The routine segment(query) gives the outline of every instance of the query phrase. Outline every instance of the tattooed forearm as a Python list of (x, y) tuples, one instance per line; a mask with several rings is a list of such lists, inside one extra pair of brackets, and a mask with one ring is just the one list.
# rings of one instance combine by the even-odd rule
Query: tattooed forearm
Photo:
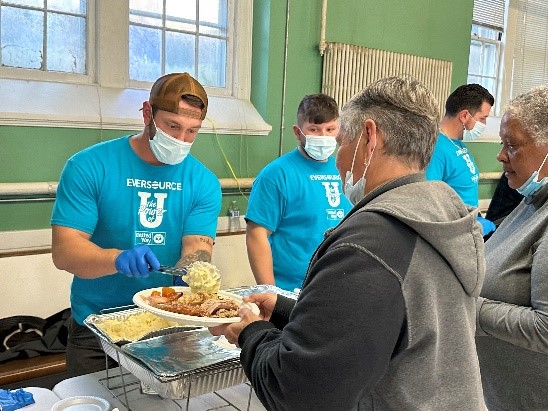
[(211, 246), (213, 246), (214, 243), (211, 238), (207, 237), (200, 237), (199, 240), (200, 241), (205, 243)]
[(198, 250), (194, 252), (183, 256), (182, 258), (177, 264), (178, 267), (183, 266), (187, 266), (196, 261), (200, 261), (211, 262), (211, 254), (209, 251), (203, 250)]

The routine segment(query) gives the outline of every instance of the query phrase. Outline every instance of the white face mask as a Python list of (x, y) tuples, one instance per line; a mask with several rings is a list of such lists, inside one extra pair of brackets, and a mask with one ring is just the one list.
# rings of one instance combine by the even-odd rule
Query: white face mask
[(317, 161), (323, 161), (328, 159), (330, 155), (334, 152), (337, 147), (337, 142), (335, 141), (335, 137), (325, 136), (316, 136), (308, 135), (304, 134), (300, 127), (296, 126), (304, 137), (306, 141), (304, 145), (304, 151), (313, 159)]
[[(347, 171), (344, 185), (343, 192), (352, 205), (356, 205), (360, 201), (362, 200), (365, 194), (365, 186), (366, 182), (365, 175), (369, 165), (371, 159), (366, 163), (363, 175), (354, 185), (353, 182), (353, 168), (355, 161), (357, 151), (363, 132), (363, 130), (358, 140), (352, 161), (351, 170)], [(375, 148), (374, 146), (371, 156), (372, 156)]]
[(319, 161), (323, 161), (329, 158), (336, 148), (336, 141), (334, 136), (321, 136), (305, 135), (301, 132), (305, 137), (306, 141), (305, 144), (304, 149), (309, 156), (313, 159)]
[(192, 145), (191, 143), (180, 141), (169, 135), (156, 126), (153, 118), (152, 121), (156, 129), (156, 133), (153, 139), (149, 139), (149, 143), (152, 151), (157, 159), (164, 164), (173, 165), (181, 163), (189, 153)]
[(465, 129), (463, 133), (463, 141), (472, 141), (476, 140), (481, 136), (484, 131), (486, 127), (486, 125), (481, 122), (474, 119), (475, 122), (474, 127), (470, 130)]
[(520, 194), (526, 197), (531, 196), (535, 193), (541, 188), (548, 183), (548, 177), (544, 177), (540, 182), (538, 179), (539, 172), (542, 168), (548, 157), (548, 152), (545, 157), (538, 170), (534, 171), (527, 181), (523, 185), (516, 189)]

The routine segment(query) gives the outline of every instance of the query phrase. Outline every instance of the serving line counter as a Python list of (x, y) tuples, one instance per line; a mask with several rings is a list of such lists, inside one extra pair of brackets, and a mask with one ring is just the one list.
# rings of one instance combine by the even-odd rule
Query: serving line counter
[[(77, 396), (90, 396), (103, 398), (109, 402), (111, 409), (134, 411), (145, 410), (211, 410), (219, 408), (254, 411), (266, 410), (254, 394), (239, 363), (239, 349), (211, 335), (207, 329), (202, 327), (170, 327), (151, 334), (140, 340), (120, 343), (112, 340), (101, 331), (100, 322), (115, 316), (123, 316), (135, 314), (130, 309), (105, 315), (93, 315), (87, 318), (85, 324), (97, 335), (106, 355), (116, 360), (120, 366), (95, 373), (68, 379), (60, 382), (54, 387), (52, 393), (61, 399)], [(241, 297), (252, 293), (263, 292), (273, 292), (293, 298), (298, 296), (267, 284), (235, 288), (227, 290)]]

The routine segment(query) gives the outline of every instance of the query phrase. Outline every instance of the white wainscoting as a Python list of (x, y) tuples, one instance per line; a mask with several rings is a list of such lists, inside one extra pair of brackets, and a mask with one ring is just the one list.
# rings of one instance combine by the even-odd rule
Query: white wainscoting
[[(0, 258), (0, 274), (2, 294), (0, 301), (0, 318), (16, 315), (32, 315), (45, 318), (69, 306), (70, 285), (72, 280), (72, 275), (67, 272), (59, 270), (52, 264), (51, 253), (39, 253), (26, 255)], [(212, 261), (220, 270), (222, 274), (222, 289), (255, 284), (254, 278), (250, 268), (247, 256), (244, 233), (217, 236), (213, 252)], [(29, 250), (50, 245), (51, 234), (49, 230), (38, 230), (31, 232), (12, 232), (0, 233), (0, 250)], [(223, 227), (227, 224), (222, 220), (218, 226)]]
[(0, 318), (16, 315), (30, 315), (45, 318), (69, 306), (70, 284), (73, 276), (67, 272), (56, 269), (52, 262), (51, 253), (0, 258), (0, 275), (2, 287), (2, 296), (0, 300)]

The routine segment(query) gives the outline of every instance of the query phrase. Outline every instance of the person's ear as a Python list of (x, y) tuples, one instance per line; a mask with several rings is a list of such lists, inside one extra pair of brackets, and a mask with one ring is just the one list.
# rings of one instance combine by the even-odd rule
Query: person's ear
[(457, 115), (460, 122), (460, 123), (464, 125), (469, 119), (471, 116), (470, 111), (466, 109), (462, 109)]
[(302, 140), (301, 139), (302, 134), (298, 125), (293, 125), (293, 131), (295, 136), (298, 141)]
[(364, 123), (364, 137), (366, 137), (365, 142), (364, 140), (365, 146), (365, 150), (367, 154), (367, 158), (371, 158), (370, 157), (377, 144), (378, 129), (375, 122), (371, 119), (367, 119)]
[(149, 126), (151, 124), (153, 116), (152, 107), (149, 101), (144, 101), (141, 109), (143, 113), (143, 119), (145, 126)]

